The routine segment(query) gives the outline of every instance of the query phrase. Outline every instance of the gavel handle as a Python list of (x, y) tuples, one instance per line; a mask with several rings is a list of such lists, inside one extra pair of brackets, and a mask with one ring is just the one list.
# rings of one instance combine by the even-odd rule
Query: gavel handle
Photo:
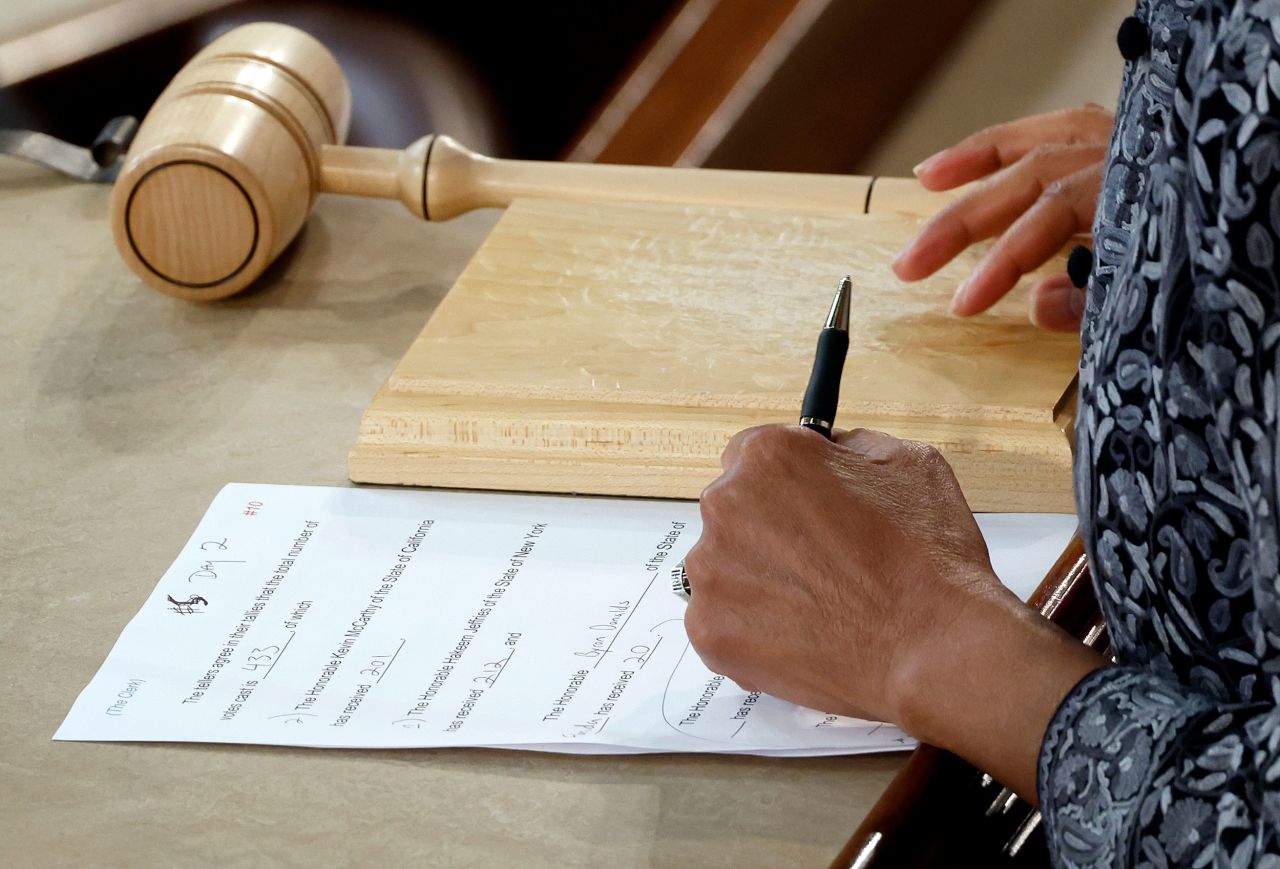
[[(671, 203), (770, 208), (845, 215), (869, 212), (875, 179), (865, 176), (633, 166), (495, 159), (474, 153), (447, 136), (428, 136), (403, 151), (326, 145), (320, 151), (320, 188), (322, 192), (399, 200), (412, 212), (423, 219), (446, 220), (477, 208), (505, 207), (518, 197), (578, 200)], [(886, 209), (903, 213), (930, 213), (950, 197), (916, 190), (906, 207)]]

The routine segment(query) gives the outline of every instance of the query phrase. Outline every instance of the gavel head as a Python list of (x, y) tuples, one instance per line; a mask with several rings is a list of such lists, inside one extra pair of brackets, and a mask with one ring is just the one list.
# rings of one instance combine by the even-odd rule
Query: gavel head
[(344, 142), (350, 118), (350, 89), (336, 60), (318, 41), (297, 29), (280, 24), (260, 23), (242, 26), (221, 36), (194, 57), (161, 94), (139, 129), (111, 196), (111, 221), (116, 244), (128, 265), (151, 286), (182, 299), (209, 300), (230, 296), (251, 283), (298, 233), (319, 192), (320, 146)]

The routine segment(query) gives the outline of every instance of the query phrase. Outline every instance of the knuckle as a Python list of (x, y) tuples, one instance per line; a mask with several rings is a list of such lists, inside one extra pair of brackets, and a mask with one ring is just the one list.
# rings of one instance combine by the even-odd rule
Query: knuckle
[(704, 608), (691, 603), (684, 618), (686, 633), (691, 644), (706, 665), (714, 669), (714, 662), (719, 661), (719, 654), (724, 644), (723, 634), (718, 625), (718, 620), (704, 614)]
[(761, 440), (766, 437), (763, 429), (755, 428), (740, 434), (738, 457), (739, 464), (749, 465), (757, 461), (762, 447)]
[(753, 435), (754, 429), (745, 429), (738, 431), (731, 436), (726, 444), (722, 455), (727, 458), (735, 455), (740, 452), (743, 445)]
[(1096, 103), (1087, 102), (1070, 112), (1073, 124), (1066, 136), (1066, 142), (1074, 144), (1094, 143), (1108, 131), (1112, 123), (1113, 115), (1110, 110)]
[(848, 448), (851, 444), (856, 443), (858, 436), (866, 429), (858, 428), (854, 428), (838, 433), (835, 438), (835, 442), (839, 445)]
[(978, 147), (991, 145), (1000, 135), (1001, 131), (1000, 125), (995, 125), (978, 130), (956, 144), (957, 147), (964, 146)]
[(690, 580), (691, 586), (696, 579), (700, 587), (704, 582), (709, 572), (706, 568), (710, 566), (706, 553), (707, 546), (700, 542), (686, 556), (684, 560), (685, 571)]
[(723, 476), (705, 488), (700, 498), (700, 511), (704, 527), (704, 537), (717, 533), (726, 525), (730, 523), (730, 516), (735, 499), (731, 479)]
[(783, 452), (786, 446), (795, 430), (787, 426), (776, 425), (762, 428), (758, 431), (757, 443), (759, 451), (771, 458), (776, 456)]
[(700, 511), (704, 520), (714, 516), (719, 510), (725, 497), (725, 489), (727, 485), (726, 476), (721, 476), (708, 485), (702, 492), (699, 499)]
[(883, 450), (884, 445), (892, 440), (891, 436), (874, 429), (858, 428), (850, 431), (847, 439), (841, 443), (856, 453), (865, 454)]
[(701, 543), (686, 556), (684, 564), (692, 594), (697, 595), (701, 601), (718, 598), (723, 585), (720, 578), (721, 573), (715, 568), (718, 560), (711, 552), (711, 547)]
[(790, 440), (788, 428), (781, 426), (768, 426), (755, 429), (748, 438), (744, 440), (741, 453), (743, 466), (750, 470), (755, 470), (774, 464), (787, 455)]
[(1050, 161), (1058, 155), (1062, 151), (1062, 146), (1052, 143), (1043, 143), (1035, 146), (1028, 151), (1025, 159), (1029, 162), (1035, 164), (1041, 164)]
[(928, 468), (935, 468), (941, 465), (945, 465), (946, 461), (941, 452), (932, 444), (919, 441), (903, 441), (902, 445), (904, 450), (916, 461)]
[(1065, 179), (1059, 178), (1045, 186), (1041, 198), (1044, 201), (1060, 201), (1066, 198), (1070, 191), (1070, 187)]

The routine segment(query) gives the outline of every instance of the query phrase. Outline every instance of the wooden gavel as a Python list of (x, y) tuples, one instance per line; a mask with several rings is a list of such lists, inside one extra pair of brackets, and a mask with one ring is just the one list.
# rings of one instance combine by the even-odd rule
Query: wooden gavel
[[(422, 220), (446, 220), (473, 209), (505, 206), (518, 196), (601, 201), (671, 202), (856, 214), (869, 210), (871, 178), (859, 176), (580, 164), (493, 159), (476, 154), (446, 136), (429, 135), (402, 151), (342, 146), (350, 120), (350, 90), (339, 64), (324, 46), (303, 31), (277, 23), (253, 23), (230, 31), (199, 52), (175, 77), (144, 119), (117, 180), (111, 200), (112, 227), (117, 247), (130, 267), (152, 287), (185, 299), (212, 300), (238, 293), (258, 277), (298, 233), (320, 192), (398, 200)], [(911, 184), (901, 179), (885, 179), (889, 186)], [(915, 187), (907, 196), (929, 196)]]

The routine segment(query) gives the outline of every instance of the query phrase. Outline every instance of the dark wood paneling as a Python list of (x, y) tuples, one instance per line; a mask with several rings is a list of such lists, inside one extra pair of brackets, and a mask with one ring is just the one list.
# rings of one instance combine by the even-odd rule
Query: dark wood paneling
[(568, 154), (568, 160), (632, 164), (669, 165), (677, 162), (687, 146), (702, 130), (730, 92), (742, 82), (752, 64), (771, 48), (784, 24), (797, 7), (813, 0), (686, 0), (650, 42), (623, 81), (597, 113)]
[(638, 60), (568, 153), (575, 160), (830, 172), (852, 171), (940, 59), (982, 0), (954, 0), (939, 4), (910, 4), (883, 0), (687, 0)]

